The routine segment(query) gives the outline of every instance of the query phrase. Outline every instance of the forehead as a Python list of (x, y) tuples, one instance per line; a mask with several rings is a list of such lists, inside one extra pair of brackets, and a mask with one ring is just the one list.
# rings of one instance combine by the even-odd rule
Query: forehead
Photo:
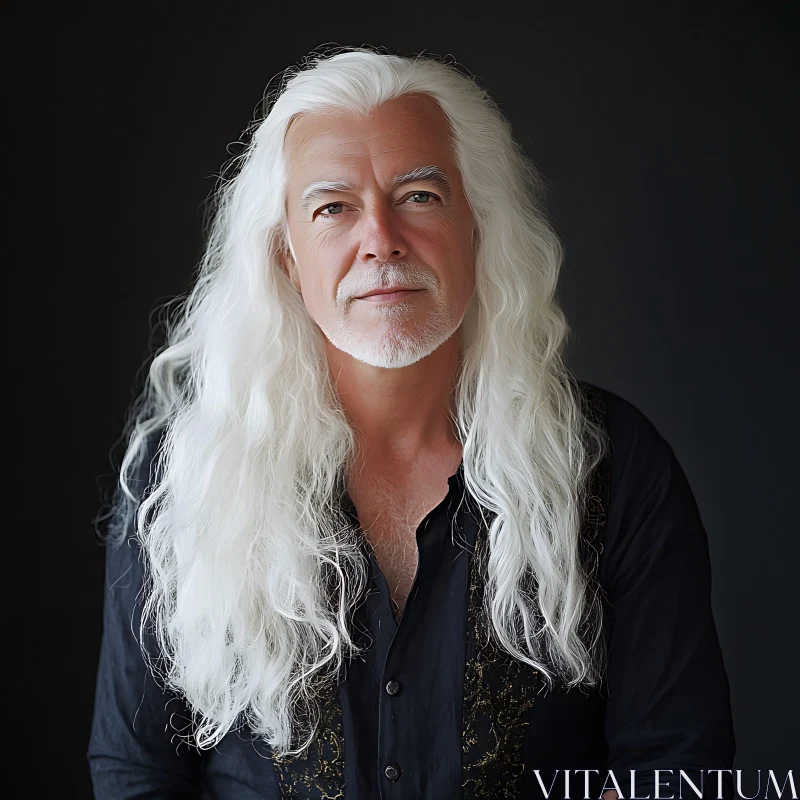
[(345, 110), (330, 110), (303, 113), (294, 118), (285, 136), (285, 150), (291, 186), (310, 180), (344, 178), (345, 174), (334, 174), (331, 170), (347, 171), (347, 177), (357, 179), (362, 172), (374, 172), (377, 176), (395, 174), (427, 164), (438, 164), (455, 179), (450, 147), (449, 130), (444, 113), (434, 99), (425, 95), (407, 95), (384, 103), (365, 118)]

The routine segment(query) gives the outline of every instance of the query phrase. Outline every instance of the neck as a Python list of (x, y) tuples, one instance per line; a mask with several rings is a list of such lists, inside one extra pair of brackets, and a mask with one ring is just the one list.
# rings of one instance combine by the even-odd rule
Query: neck
[(451, 417), (453, 409), (453, 391), (456, 384), (460, 362), (461, 343), (460, 329), (430, 355), (407, 367), (392, 369), (376, 367), (359, 361), (325, 341), (327, 357), (334, 385), (348, 419), (356, 434), (364, 458), (369, 461), (374, 454), (380, 454), (381, 459), (412, 460), (421, 453), (456, 447), (458, 442)]

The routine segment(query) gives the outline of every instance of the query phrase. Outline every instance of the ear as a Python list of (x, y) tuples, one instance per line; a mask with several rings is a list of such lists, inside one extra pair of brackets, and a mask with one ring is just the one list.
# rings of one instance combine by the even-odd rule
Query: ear
[(292, 255), (287, 247), (281, 247), (277, 254), (278, 263), (280, 268), (289, 279), (297, 291), (301, 292), (301, 286), (296, 263)]
[(472, 231), (472, 235), (471, 237), (472, 241), (473, 257), (476, 257), (481, 243), (481, 239), (480, 230), (477, 225), (473, 217)]

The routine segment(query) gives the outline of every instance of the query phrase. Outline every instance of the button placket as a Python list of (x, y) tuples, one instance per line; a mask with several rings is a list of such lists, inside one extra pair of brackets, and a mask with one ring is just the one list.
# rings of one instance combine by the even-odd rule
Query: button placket
[[(415, 744), (409, 741), (407, 728), (417, 713), (409, 704), (412, 698), (405, 695), (415, 685), (419, 664), (408, 661), (415, 649), (409, 646), (415, 628), (420, 626), (418, 602), (408, 604), (402, 625), (397, 624), (383, 666), (383, 695), (379, 701), (377, 763), (378, 776), (391, 783), (384, 783), (380, 796), (386, 798), (395, 797), (397, 793), (418, 792), (420, 756), (415, 753)], [(417, 540), (419, 559), (412, 592), (415, 596), (424, 585), (428, 594), (435, 569), (440, 563), (445, 537), (441, 532), (434, 538), (422, 536), (430, 526), (449, 518), (449, 509), (453, 498), (446, 498), (421, 524), (417, 531)], [(393, 673), (403, 675), (404, 682), (389, 677)], [(403, 769), (394, 759), (403, 760)]]

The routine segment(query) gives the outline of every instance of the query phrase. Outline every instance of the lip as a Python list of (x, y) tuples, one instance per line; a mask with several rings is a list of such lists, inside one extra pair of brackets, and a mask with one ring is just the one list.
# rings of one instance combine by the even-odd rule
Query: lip
[(358, 297), (355, 299), (366, 300), (372, 302), (386, 302), (403, 298), (417, 292), (422, 291), (421, 289), (412, 287), (399, 287), (389, 287), (373, 290), (364, 295)]

